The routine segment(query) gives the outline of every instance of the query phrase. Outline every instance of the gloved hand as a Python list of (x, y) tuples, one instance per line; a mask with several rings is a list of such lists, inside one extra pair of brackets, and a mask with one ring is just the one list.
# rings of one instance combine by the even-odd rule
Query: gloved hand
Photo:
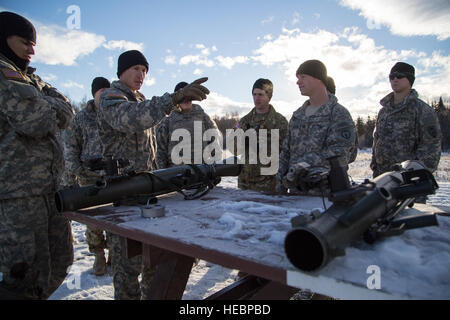
[(184, 101), (200, 101), (206, 99), (206, 95), (210, 93), (208, 89), (201, 84), (208, 80), (207, 76), (196, 80), (173, 94), (172, 99), (173, 104), (176, 105)]
[(77, 177), (80, 185), (87, 185), (95, 183), (95, 181), (101, 179), (101, 175), (94, 171), (81, 167), (80, 167), (76, 170), (75, 174)]

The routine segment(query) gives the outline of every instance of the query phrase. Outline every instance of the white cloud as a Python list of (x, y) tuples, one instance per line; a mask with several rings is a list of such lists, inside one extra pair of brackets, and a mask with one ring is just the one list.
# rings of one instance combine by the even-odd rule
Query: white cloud
[(203, 70), (202, 70), (198, 68), (194, 70), (193, 74), (196, 75), (202, 75), (203, 74)]
[[(60, 65), (71, 66), (76, 65), (77, 60), (92, 53), (98, 48), (102, 46), (109, 50), (121, 49), (122, 50), (128, 50), (135, 49), (143, 51), (144, 47), (143, 43), (138, 43), (122, 40), (113, 40), (106, 42), (106, 38), (102, 35), (86, 32), (79, 30), (70, 30), (66, 28), (54, 25), (45, 25), (36, 21), (32, 21), (37, 30), (38, 38), (37, 37), (36, 53), (33, 58), (33, 62), (38, 62), (50, 65)], [(110, 67), (111, 64), (109, 56), (108, 60)]]
[(126, 51), (131, 50), (135, 50), (144, 51), (144, 44), (142, 43), (137, 43), (129, 41), (123, 40), (111, 40), (104, 44), (103, 43), (103, 47), (109, 50), (115, 50), (117, 49)]
[(264, 24), (262, 25), (267, 24), (273, 22), (275, 18), (273, 17), (275, 16), (272, 16), (268, 17), (268, 18), (261, 21), (261, 24)]
[(144, 85), (149, 87), (154, 85), (155, 83), (156, 85), (156, 79), (154, 78), (148, 78), (144, 81)]
[(84, 89), (84, 85), (82, 84), (80, 84), (71, 80), (68, 81), (62, 84), (63, 87), (68, 88), (75, 88)]
[(360, 0), (341, 0), (340, 4), (354, 10), (359, 10), (361, 15), (368, 19), (368, 23), (373, 25), (382, 24), (390, 28), (393, 34), (404, 36), (424, 35), (426, 36), (430, 35), (435, 36), (440, 40), (444, 40), (450, 37), (450, 2), (447, 0), (435, 0), (431, 1), (415, 0), (405, 0), (401, 1), (383, 0), (372, 1)]
[(291, 20), (291, 25), (295, 25), (299, 23), (301, 19), (301, 17), (299, 13), (298, 12), (294, 12), (293, 15), (292, 22)]
[(59, 78), (56, 75), (52, 74), (43, 74), (45, 75), (41, 75), (41, 77), (44, 81), (49, 82), (51, 82), (56, 80)]
[[(341, 103), (348, 108), (353, 115), (360, 114), (364, 115), (377, 113), (379, 109), (379, 100), (391, 91), (387, 75), (394, 64), (398, 61), (403, 61), (413, 64), (416, 68), (416, 81), (414, 85), (425, 102), (441, 96), (448, 97), (450, 90), (450, 56), (446, 56), (437, 51), (431, 54), (413, 50), (390, 50), (376, 44), (374, 40), (366, 35), (356, 28), (347, 28), (341, 34), (336, 34), (323, 30), (308, 33), (304, 33), (297, 29), (290, 30), (284, 29), (282, 34), (272, 40), (266, 41), (254, 52), (254, 56), (248, 58), (267, 67), (277, 68), (285, 73), (286, 81), (285, 88), (289, 88), (290, 96), (286, 97), (287, 101), (298, 99), (299, 94), (295, 87), (296, 78), (295, 73), (301, 63), (310, 59), (318, 59), (325, 63), (329, 75), (333, 77), (337, 85), (337, 95)], [(293, 108), (288, 108), (289, 113)]]
[(77, 30), (70, 30), (57, 26), (45, 26), (37, 22), (33, 22), (37, 30), (38, 35), (36, 49), (36, 54), (33, 59), (33, 61), (39, 62), (51, 65), (56, 65), (60, 64), (68, 66), (74, 65), (77, 59), (90, 54), (103, 44), (106, 41), (104, 36)]
[(168, 55), (170, 56), (166, 56), (164, 60), (164, 63), (167, 64), (176, 64), (176, 56), (172, 55)]
[(113, 56), (109, 56), (108, 59), (108, 66), (111, 68), (113, 68), (114, 64), (114, 60)]
[(242, 116), (249, 112), (253, 108), (253, 104), (242, 102), (236, 102), (231, 99), (216, 92), (211, 92), (208, 96), (206, 100), (201, 101), (200, 103), (203, 109), (211, 116), (221, 116), (230, 115), (236, 113), (240, 116)]
[(196, 65), (202, 65), (206, 67), (214, 67), (215, 65), (214, 61), (209, 58), (211, 51), (217, 51), (217, 48), (214, 46), (210, 49), (205, 46), (206, 45), (200, 44), (196, 44), (195, 47), (196, 49), (200, 50), (200, 54), (188, 55), (184, 56), (180, 58), (179, 63), (181, 65), (187, 65), (192, 63)]
[(236, 63), (243, 64), (248, 63), (248, 62), (250, 59), (249, 58), (244, 56), (230, 57), (217, 56), (215, 59), (219, 62), (219, 65), (228, 69), (232, 69), (232, 68)]

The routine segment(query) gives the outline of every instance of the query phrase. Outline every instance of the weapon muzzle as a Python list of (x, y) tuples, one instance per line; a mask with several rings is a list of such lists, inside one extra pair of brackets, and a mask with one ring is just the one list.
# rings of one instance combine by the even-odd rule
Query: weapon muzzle
[(328, 255), (326, 245), (320, 234), (315, 233), (313, 229), (309, 229), (301, 227), (289, 231), (285, 239), (284, 245), (286, 254), (290, 262), (296, 267), (304, 271), (313, 271), (322, 267), (325, 265), (328, 259)]

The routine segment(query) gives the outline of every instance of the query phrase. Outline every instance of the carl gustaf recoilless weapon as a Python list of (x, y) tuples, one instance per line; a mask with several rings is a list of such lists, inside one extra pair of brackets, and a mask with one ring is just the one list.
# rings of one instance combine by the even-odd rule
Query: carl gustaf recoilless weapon
[(339, 165), (339, 160), (335, 157), (330, 159), (331, 169), (327, 179), (331, 191), (328, 198), (334, 204), (322, 213), (314, 212), (310, 215), (298, 216), (290, 220), (293, 228), (287, 233), (284, 244), (287, 257), (293, 265), (303, 271), (317, 271), (329, 263), (334, 257), (345, 255), (345, 248), (361, 238), (370, 244), (381, 238), (394, 235), (398, 235), (409, 229), (438, 225), (436, 214), (422, 214), (396, 219), (397, 215), (404, 210), (407, 206), (412, 207), (416, 199), (434, 193), (438, 186), (431, 172), (419, 162), (409, 160), (397, 165), (394, 171), (384, 173), (371, 181), (366, 179), (363, 183), (351, 186), (346, 170)]
[[(197, 199), (209, 192), (213, 187), (219, 183), (222, 177), (239, 175), (243, 165), (238, 162), (238, 158), (232, 157), (213, 164), (193, 164), (179, 165), (159, 170), (138, 172), (122, 170), (124, 172), (119, 175), (119, 169), (127, 168), (129, 161), (108, 157), (104, 159), (93, 159), (88, 166), (94, 170), (103, 170), (107, 173), (94, 184), (88, 186), (68, 188), (59, 191), (54, 195), (58, 212), (71, 211), (111, 203), (115, 205), (133, 205), (137, 204), (144, 205), (149, 203), (156, 204), (156, 196), (176, 191), (182, 193), (186, 200)], [(182, 190), (196, 190), (188, 193)]]

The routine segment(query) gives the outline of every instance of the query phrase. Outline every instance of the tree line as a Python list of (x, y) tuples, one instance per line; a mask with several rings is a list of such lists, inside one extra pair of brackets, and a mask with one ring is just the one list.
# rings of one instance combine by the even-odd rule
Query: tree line
[[(444, 101), (441, 96), (440, 99), (436, 101), (428, 102), (429, 105), (435, 110), (439, 120), (442, 133), (442, 151), (450, 151), (450, 101)], [(377, 117), (369, 116), (365, 119), (359, 115), (355, 122), (358, 139), (359, 149), (367, 148), (371, 148), (373, 143), (373, 133), (376, 125)], [(227, 129), (235, 128), (236, 123), (239, 121), (239, 116), (236, 112), (219, 117), (214, 115), (214, 119), (222, 135), (225, 136), (226, 130)]]

